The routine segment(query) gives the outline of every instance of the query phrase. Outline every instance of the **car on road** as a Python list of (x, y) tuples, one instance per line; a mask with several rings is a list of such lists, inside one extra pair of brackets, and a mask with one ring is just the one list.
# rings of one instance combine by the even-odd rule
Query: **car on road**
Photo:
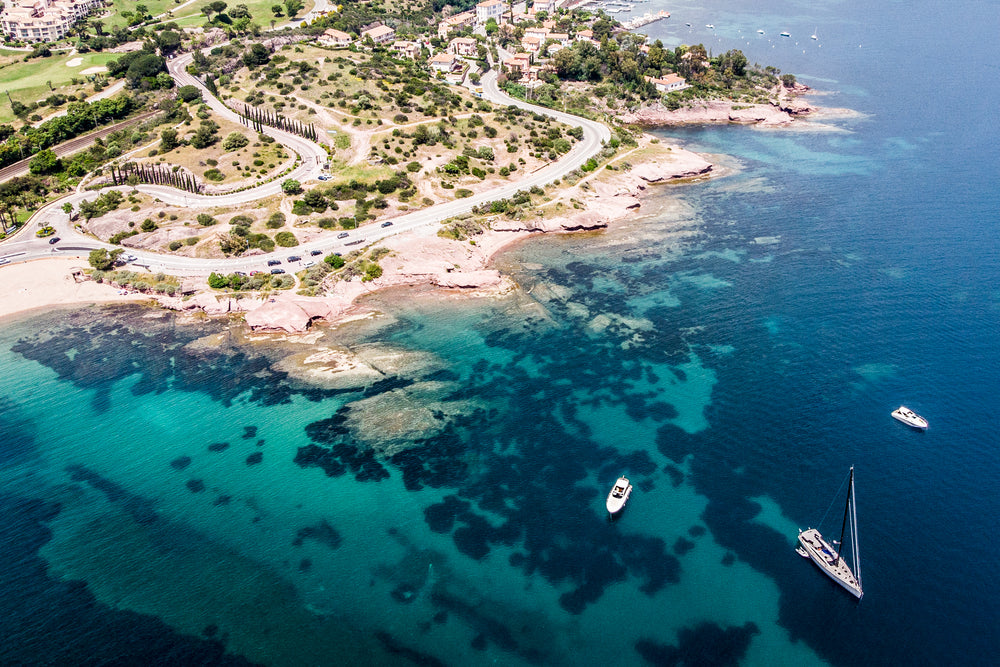
[(0, 258), (0, 265), (10, 264), (10, 260), (6, 258)]
[(285, 273), (284, 269), (278, 268), (274, 268), (276, 269), (271, 269), (270, 273), (273, 275), (281, 274)]
[(314, 261), (310, 260), (303, 263), (302, 265), (304, 268), (308, 268), (314, 266), (315, 266), (316, 263)]
[(393, 225), (393, 222), (391, 221), (386, 221), (381, 224), (381, 227), (385, 228)]
[(279, 265), (281, 264), (281, 260), (273, 259), (267, 261), (267, 265), (270, 266), (274, 266)]
[(301, 261), (301, 257), (293, 255), (294, 256), (288, 256), (287, 261), (291, 263)]
[(322, 254), (322, 251), (320, 250), (311, 250), (310, 253), (311, 256), (317, 256)]
[(48, 242), (51, 246), (60, 241), (59, 237), (51, 237)]
[(339, 239), (347, 238), (349, 235), (349, 233), (345, 231), (338, 234), (337, 237)]
[(137, 256), (129, 254), (123, 257), (124, 262), (128, 263), (132, 263), (137, 261), (138, 260)]

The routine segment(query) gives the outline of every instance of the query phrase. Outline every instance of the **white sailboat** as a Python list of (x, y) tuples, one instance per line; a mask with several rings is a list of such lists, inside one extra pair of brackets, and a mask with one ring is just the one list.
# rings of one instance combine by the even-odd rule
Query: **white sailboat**
[(817, 32), (814, 28), (814, 31), (812, 35), (809, 37), (813, 40), (817, 40), (818, 38), (817, 34), (815, 33)]
[[(819, 530), (811, 528), (800, 532), (798, 536), (799, 545), (796, 550), (801, 556), (809, 558), (829, 577), (857, 598), (861, 599), (863, 595), (859, 549), (858, 545), (854, 482), (854, 470), (853, 465), (850, 469), (847, 500), (840, 541), (831, 544), (824, 539)], [(837, 544), (842, 551), (844, 547), (844, 535), (849, 523), (850, 527), (852, 568), (847, 564), (844, 555), (832, 546)]]

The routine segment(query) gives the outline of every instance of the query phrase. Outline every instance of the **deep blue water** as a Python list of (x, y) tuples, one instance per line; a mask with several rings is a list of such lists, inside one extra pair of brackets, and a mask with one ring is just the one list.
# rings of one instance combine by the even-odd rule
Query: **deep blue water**
[[(1000, 13), (989, 3), (767, 3), (752, 10), (729, 1), (710, 8), (671, 4), (672, 19), (649, 26), (652, 38), (742, 50), (826, 92), (816, 103), (861, 112), (803, 132), (724, 127), (661, 132), (662, 137), (719, 157), (733, 174), (707, 183), (666, 189), (643, 203), (645, 215), (599, 234), (532, 239), (497, 260), (522, 287), (504, 300), (455, 300), (411, 292), (375, 297), (384, 317), (328, 331), (310, 343), (252, 342), (224, 323), (192, 324), (134, 309), (63, 311), (7, 323), (0, 330), (2, 387), (0, 663), (201, 663), (524, 664), (990, 664), (999, 647), (1000, 585), (990, 544), (1000, 512), (993, 403), (999, 388), (998, 130), (990, 120), (998, 101), (993, 43)], [(816, 526), (833, 502), (823, 532), (837, 533), (840, 507), (834, 497), (850, 465), (855, 465), (865, 598), (858, 604), (792, 551), (797, 527)], [(359, 359), (369, 374), (322, 385), (300, 379), (300, 363), (315, 352)], [(612, 524), (603, 515), (603, 495), (622, 471), (637, 487), (624, 516)], [(927, 433), (911, 432), (888, 415), (901, 402), (930, 419)]]

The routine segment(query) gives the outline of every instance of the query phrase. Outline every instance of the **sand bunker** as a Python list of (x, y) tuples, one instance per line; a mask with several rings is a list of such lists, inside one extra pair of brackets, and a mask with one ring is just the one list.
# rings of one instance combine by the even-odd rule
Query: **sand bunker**
[(66, 64), (69, 67), (77, 67), (81, 65), (83, 61), (82, 57), (77, 57), (68, 61)]
[[(94, 66), (81, 71), (80, 74), (85, 75), (96, 74), (106, 72), (108, 68), (101, 66)], [(75, 65), (69, 65), (72, 66), (77, 66)]]

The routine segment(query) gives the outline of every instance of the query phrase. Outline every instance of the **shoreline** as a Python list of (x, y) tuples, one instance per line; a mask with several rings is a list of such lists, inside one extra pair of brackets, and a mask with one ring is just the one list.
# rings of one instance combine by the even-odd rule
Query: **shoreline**
[[(291, 290), (260, 295), (212, 292), (208, 287), (188, 298), (146, 294), (121, 294), (117, 288), (87, 280), (76, 281), (72, 270), (88, 268), (86, 257), (40, 259), (0, 268), (11, 290), (0, 306), (0, 322), (43, 308), (101, 303), (157, 302), (162, 308), (220, 316), (243, 312), (249, 331), (304, 333), (314, 319), (322, 319), (328, 326), (372, 312), (358, 301), (362, 296), (391, 287), (430, 285), (452, 295), (487, 297), (504, 295), (516, 289), (516, 283), (491, 266), (497, 254), (523, 239), (546, 233), (572, 233), (601, 230), (641, 209), (642, 195), (653, 185), (701, 180), (715, 175), (713, 162), (681, 146), (643, 134), (639, 139), (639, 146), (614, 157), (609, 164), (612, 170), (603, 168), (586, 174), (571, 186), (560, 185), (553, 199), (534, 209), (536, 217), (511, 220), (501, 216), (488, 217), (489, 227), (469, 240), (458, 241), (437, 236), (441, 226), (424, 228), (392, 237), (379, 244), (391, 252), (380, 261), (384, 275), (366, 284), (357, 279), (337, 281), (325, 296), (303, 297)], [(568, 212), (551, 215), (546, 210), (559, 204), (575, 207)]]

